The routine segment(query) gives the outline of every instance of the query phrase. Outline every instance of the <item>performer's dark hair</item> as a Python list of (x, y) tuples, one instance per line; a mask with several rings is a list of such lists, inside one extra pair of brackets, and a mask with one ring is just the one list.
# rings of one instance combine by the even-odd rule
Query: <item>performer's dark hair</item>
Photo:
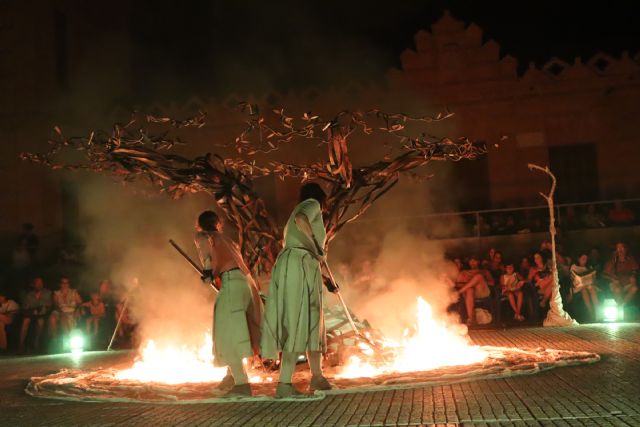
[(208, 231), (216, 231), (216, 228), (219, 221), (219, 216), (214, 212), (209, 210), (201, 213), (198, 218), (198, 224), (203, 230)]
[(300, 188), (300, 200), (301, 202), (308, 199), (314, 199), (322, 205), (326, 199), (326, 195), (322, 188), (321, 188), (319, 184), (315, 183), (307, 183)]

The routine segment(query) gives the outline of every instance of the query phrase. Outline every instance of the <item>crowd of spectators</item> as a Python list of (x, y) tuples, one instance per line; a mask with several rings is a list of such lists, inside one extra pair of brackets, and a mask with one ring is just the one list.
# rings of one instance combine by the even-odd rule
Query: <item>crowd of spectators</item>
[[(69, 275), (53, 273), (37, 262), (39, 246), (39, 241), (32, 224), (24, 224), (12, 254), (11, 265), (5, 273), (0, 288), (0, 353), (44, 353), (66, 351), (70, 335), (80, 331), (86, 340), (85, 348), (106, 349), (113, 335), (118, 319), (121, 318), (115, 342), (116, 346), (126, 346), (131, 344), (135, 324), (128, 312), (123, 294), (118, 292), (110, 280), (106, 279), (94, 285), (85, 283), (75, 286)], [(48, 285), (57, 282), (55, 286)]]
[[(449, 307), (450, 311), (457, 311), (463, 321), (470, 325), (490, 323), (501, 326), (525, 322), (529, 324), (540, 324), (549, 310), (555, 282), (552, 267), (552, 254), (551, 243), (546, 239), (529, 253), (520, 254), (508, 249), (503, 252), (494, 248), (481, 255), (447, 256), (448, 266), (441, 278), (457, 296), (457, 301)], [(564, 252), (561, 245), (556, 245), (556, 256), (558, 279), (564, 308), (575, 318), (583, 323), (600, 322), (603, 316), (602, 300), (613, 299), (625, 314), (625, 320), (632, 321), (638, 319), (637, 286), (638, 264), (623, 242), (612, 244), (608, 255), (603, 259), (598, 248), (585, 249), (570, 255)], [(371, 286), (377, 281), (374, 264), (368, 258), (355, 268), (343, 262), (337, 266), (336, 273), (346, 286), (358, 295), (366, 295), (384, 290), (384, 286)]]

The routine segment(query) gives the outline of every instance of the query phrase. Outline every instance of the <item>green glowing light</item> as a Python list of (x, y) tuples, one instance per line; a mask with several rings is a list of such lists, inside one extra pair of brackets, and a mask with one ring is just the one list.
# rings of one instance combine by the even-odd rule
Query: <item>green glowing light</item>
[(84, 337), (80, 334), (76, 333), (70, 337), (69, 344), (69, 348), (72, 353), (79, 353), (83, 352), (85, 343)]

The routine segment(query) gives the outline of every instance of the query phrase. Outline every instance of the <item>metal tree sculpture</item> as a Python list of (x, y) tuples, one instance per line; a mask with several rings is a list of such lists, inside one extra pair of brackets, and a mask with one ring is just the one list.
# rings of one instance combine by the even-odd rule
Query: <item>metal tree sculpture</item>
[[(285, 115), (283, 110), (273, 110), (269, 117), (262, 115), (255, 104), (241, 103), (239, 110), (248, 115), (247, 126), (233, 142), (216, 145), (222, 148), (234, 148), (238, 155), (233, 159), (210, 154), (191, 159), (168, 152), (177, 144), (183, 144), (179, 138), (170, 137), (168, 131), (154, 135), (143, 125), (153, 123), (174, 128), (201, 127), (205, 124), (205, 113), (181, 121), (163, 117), (135, 116), (125, 125), (115, 124), (110, 132), (92, 132), (86, 137), (66, 137), (57, 126), (50, 150), (43, 154), (22, 153), (23, 159), (41, 163), (54, 169), (85, 170), (108, 172), (127, 181), (146, 178), (174, 197), (190, 192), (205, 192), (212, 195), (231, 223), (237, 228), (240, 247), (251, 270), (269, 272), (280, 247), (280, 232), (263, 201), (253, 189), (253, 179), (272, 174), (282, 178), (292, 177), (304, 180), (322, 180), (328, 187), (328, 213), (325, 220), (329, 242), (346, 223), (359, 217), (379, 198), (396, 184), (401, 173), (409, 172), (434, 160), (453, 160), (472, 159), (486, 152), (484, 144), (471, 142), (467, 139), (438, 138), (422, 133), (417, 138), (410, 135), (406, 127), (411, 123), (429, 124), (451, 117), (449, 113), (435, 116), (413, 117), (403, 114), (390, 114), (377, 110), (362, 112), (341, 111), (329, 120), (307, 113), (298, 119)], [(370, 136), (375, 130), (391, 135), (398, 141), (397, 147), (387, 144), (400, 152), (368, 166), (353, 168), (348, 151), (349, 137), (357, 131)], [(276, 151), (282, 144), (313, 139), (327, 148), (327, 159), (310, 165), (292, 164), (277, 161), (262, 165), (256, 165), (256, 154)], [(69, 163), (58, 159), (60, 152), (68, 149), (84, 152), (84, 161)]]

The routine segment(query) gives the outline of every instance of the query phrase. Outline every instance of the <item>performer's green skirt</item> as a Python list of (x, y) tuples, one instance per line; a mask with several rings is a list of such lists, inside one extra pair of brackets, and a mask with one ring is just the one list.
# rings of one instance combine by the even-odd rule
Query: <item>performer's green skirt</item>
[(251, 314), (250, 309), (252, 298), (251, 290), (244, 274), (237, 269), (228, 272), (222, 273), (221, 278), (222, 286), (215, 303), (213, 329), (214, 355), (214, 365), (219, 366), (227, 366), (231, 361), (253, 356), (248, 318)]
[(272, 273), (262, 328), (261, 353), (264, 358), (276, 359), (280, 351), (289, 352), (326, 351), (326, 339), (322, 306), (322, 279), (319, 261), (307, 250), (296, 248), (285, 248), (278, 256)]

